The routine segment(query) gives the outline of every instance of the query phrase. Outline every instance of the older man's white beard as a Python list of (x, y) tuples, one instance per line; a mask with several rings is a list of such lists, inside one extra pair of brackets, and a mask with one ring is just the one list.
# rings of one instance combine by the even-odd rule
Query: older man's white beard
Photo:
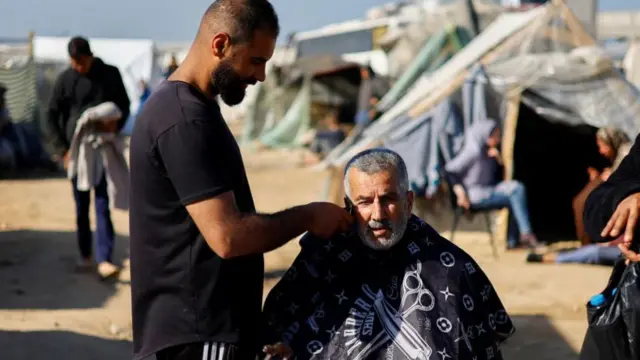
[(375, 222), (372, 221), (369, 226), (362, 227), (358, 227), (358, 234), (362, 242), (367, 246), (375, 250), (388, 250), (399, 242), (403, 237), (408, 223), (409, 217), (404, 214), (396, 224), (391, 224), (391, 234), (386, 238), (374, 238), (371, 228), (375, 226)]

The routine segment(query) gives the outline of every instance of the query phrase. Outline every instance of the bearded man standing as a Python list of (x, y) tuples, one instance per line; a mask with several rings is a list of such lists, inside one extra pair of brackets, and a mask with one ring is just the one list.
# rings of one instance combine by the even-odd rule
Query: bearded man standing
[(275, 249), (306, 231), (324, 238), (349, 227), (352, 218), (344, 209), (329, 203), (314, 203), (296, 207), (273, 214), (256, 214), (239, 147), (223, 118), (214, 97), (218, 96), (230, 106), (242, 102), (247, 86), (265, 79), (265, 63), (272, 57), (279, 30), (277, 15), (268, 0), (217, 0), (205, 11), (195, 40), (184, 62), (149, 98), (136, 122), (131, 139), (130, 223), (134, 358), (141, 359), (155, 354), (158, 360), (253, 359), (260, 353), (258, 324), (260, 320), (264, 269), (262, 253)]
[(285, 358), (310, 359), (438, 359), (446, 360), (502, 359), (499, 345), (514, 332), (514, 327), (495, 290), (478, 264), (465, 252), (441, 236), (423, 221), (411, 213), (414, 195), (410, 190), (405, 163), (399, 155), (387, 149), (371, 149), (358, 154), (347, 164), (344, 179), (345, 192), (357, 220), (355, 231), (334, 236), (331, 241), (321, 240), (309, 233), (300, 240), (302, 250), (290, 268), (268, 296), (264, 308), (266, 322), (263, 328), (265, 352)]

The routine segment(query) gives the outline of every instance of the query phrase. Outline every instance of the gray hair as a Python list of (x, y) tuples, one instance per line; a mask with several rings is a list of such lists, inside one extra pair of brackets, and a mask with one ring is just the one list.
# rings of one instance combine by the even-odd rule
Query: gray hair
[(395, 170), (397, 177), (398, 184), (397, 184), (399, 193), (403, 195), (409, 191), (409, 185), (407, 169), (404, 161), (400, 155), (395, 152), (388, 149), (380, 148), (376, 148), (363, 151), (354, 156), (347, 164), (345, 168), (343, 181), (345, 193), (350, 199), (351, 191), (348, 176), (351, 168), (355, 168), (367, 174), (374, 174), (391, 170)]

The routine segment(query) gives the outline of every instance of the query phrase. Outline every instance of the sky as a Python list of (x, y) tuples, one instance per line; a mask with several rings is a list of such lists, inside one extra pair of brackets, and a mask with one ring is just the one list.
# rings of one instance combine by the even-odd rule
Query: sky
[[(148, 38), (158, 41), (190, 41), (195, 34), (201, 16), (211, 0), (63, 0), (9, 0), (0, 2), (0, 38), (26, 37), (29, 31), (35, 31), (37, 35), (48, 36), (63, 36), (82, 35), (90, 37), (137, 38)], [(281, 21), (281, 42), (289, 32), (311, 30), (327, 24), (363, 17), (367, 9), (390, 2), (390, 0), (272, 0)], [(617, 10), (640, 9), (640, 0), (599, 0), (599, 10)]]

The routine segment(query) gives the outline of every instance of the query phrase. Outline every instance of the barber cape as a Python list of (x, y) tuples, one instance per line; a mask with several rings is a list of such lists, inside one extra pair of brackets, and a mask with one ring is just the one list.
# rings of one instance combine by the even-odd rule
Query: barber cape
[(300, 242), (302, 249), (292, 266), (268, 296), (264, 308), (265, 322), (263, 330), (265, 344), (285, 343), (292, 349), (297, 359), (374, 359), (495, 360), (502, 359), (498, 345), (514, 333), (515, 329), (489, 279), (471, 257), (417, 217), (412, 216), (403, 239), (390, 250), (373, 250), (363, 245), (356, 233), (338, 235), (330, 241), (307, 235)]
[(84, 111), (78, 120), (69, 151), (69, 162), (67, 173), (69, 179), (77, 178), (77, 190), (82, 191), (88, 191), (98, 185), (103, 175), (106, 175), (110, 203), (111, 207), (123, 210), (128, 210), (128, 184), (129, 170), (124, 154), (125, 142), (123, 136), (118, 134), (99, 132), (94, 131), (90, 123), (98, 121), (107, 122), (120, 120), (122, 113), (114, 102), (105, 102)]

